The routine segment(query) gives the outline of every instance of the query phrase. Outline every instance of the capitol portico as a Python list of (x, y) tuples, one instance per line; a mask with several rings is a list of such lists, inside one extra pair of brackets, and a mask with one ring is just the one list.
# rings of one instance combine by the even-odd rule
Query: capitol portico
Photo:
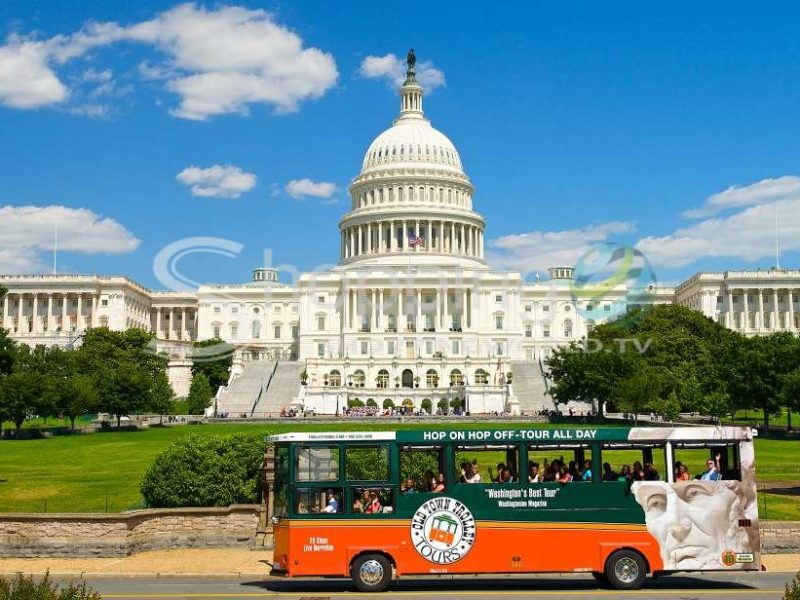
[(16, 340), (30, 344), (75, 345), (86, 328), (106, 326), (115, 330), (141, 328), (153, 332), (170, 358), (170, 378), (179, 397), (188, 393), (192, 341), (221, 338), (237, 348), (230, 383), (218, 391), (212, 412), (252, 416), (272, 415), (290, 406), (326, 414), (338, 413), (352, 400), (435, 411), (440, 402), (455, 403), (474, 413), (496, 412), (529, 413), (553, 407), (546, 391), (542, 362), (555, 348), (585, 337), (594, 325), (614, 318), (641, 303), (678, 303), (695, 309), (725, 326), (750, 335), (800, 329), (800, 272), (784, 270), (699, 273), (676, 287), (649, 285), (644, 289), (630, 289), (622, 282), (590, 297), (575, 293), (575, 268), (555, 264), (545, 279), (525, 282), (519, 272), (494, 270), (485, 263), (484, 240), (486, 222), (473, 206), (474, 190), (455, 145), (428, 121), (423, 110), (424, 91), (416, 79), (411, 55), (396, 120), (370, 144), (350, 189), (350, 210), (338, 221), (340, 264), (326, 272), (301, 274), (295, 282), (284, 283), (270, 266), (255, 269), (250, 282), (200, 286), (194, 292), (152, 291), (127, 278), (80, 275), (0, 275), (0, 285), (10, 291), (2, 298), (2, 324)]

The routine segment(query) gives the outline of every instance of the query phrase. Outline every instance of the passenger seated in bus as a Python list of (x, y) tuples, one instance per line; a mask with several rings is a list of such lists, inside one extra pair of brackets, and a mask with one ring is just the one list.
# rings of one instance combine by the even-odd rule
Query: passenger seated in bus
[(645, 463), (643, 467), (643, 480), (648, 481), (656, 481), (660, 480), (658, 473), (652, 464), (653, 463)]
[(436, 483), (436, 478), (431, 470), (426, 470), (423, 476), (424, 477), (423, 486), (423, 491), (428, 493), (433, 492), (433, 488), (435, 487)]
[(477, 465), (469, 462), (465, 462), (461, 464), (461, 476), (459, 480), (462, 483), (480, 483), (481, 479), (480, 473), (475, 470)]
[(360, 497), (356, 496), (356, 497), (353, 504), (352, 511), (354, 513), (363, 513), (364, 511), (364, 504), (361, 499)]
[(562, 464), (560, 469), (560, 473), (557, 481), (560, 483), (566, 483), (570, 482), (574, 479), (571, 474), (567, 465)]
[(444, 475), (443, 473), (439, 473), (434, 483), (433, 487), (431, 491), (434, 493), (441, 493), (445, 492), (445, 488)]
[(691, 480), (691, 476), (685, 464), (678, 463), (677, 468), (677, 472), (675, 476), (675, 482), (687, 482)]
[(528, 474), (528, 479), (529, 483), (541, 483), (543, 480), (543, 474), (539, 470), (539, 463), (531, 461), (529, 461)]
[(412, 494), (416, 493), (413, 477), (408, 477), (404, 485), (401, 486), (401, 493), (405, 495)]
[(718, 452), (714, 459), (708, 459), (706, 464), (707, 468), (704, 472), (696, 476), (697, 480), (714, 481), (721, 480), (722, 478), (719, 461), (720, 461), (721, 456)]
[(629, 482), (633, 481), (633, 475), (631, 471), (631, 467), (628, 465), (623, 465), (618, 477), (618, 481), (624, 481)]
[(591, 460), (584, 460), (584, 468), (581, 474), (581, 481), (592, 481), (593, 476), (591, 468)]
[(602, 479), (604, 481), (617, 481), (619, 476), (617, 473), (612, 470), (610, 465), (607, 461), (602, 466), (603, 470)]
[(373, 491), (369, 493), (369, 500), (365, 510), (366, 514), (377, 514), (382, 512), (383, 507), (379, 498), (377, 492)]
[(321, 512), (330, 514), (339, 512), (339, 503), (335, 495), (331, 489), (326, 494), (327, 501), (326, 505)]
[(644, 471), (641, 462), (635, 461), (633, 465), (632, 472), (633, 479), (636, 481), (640, 481), (644, 480)]
[(561, 464), (559, 460), (553, 460), (548, 466), (546, 458), (545, 460), (544, 467), (545, 472), (543, 478), (543, 482), (553, 482), (557, 481), (560, 475)]
[(496, 483), (502, 483), (501, 479), (502, 473), (506, 468), (505, 463), (501, 462), (497, 464), (497, 476), (494, 475), (491, 467), (489, 467), (489, 475), (491, 482)]
[(580, 472), (576, 461), (572, 460), (574, 461), (569, 461), (568, 466), (568, 470), (573, 480), (580, 479)]

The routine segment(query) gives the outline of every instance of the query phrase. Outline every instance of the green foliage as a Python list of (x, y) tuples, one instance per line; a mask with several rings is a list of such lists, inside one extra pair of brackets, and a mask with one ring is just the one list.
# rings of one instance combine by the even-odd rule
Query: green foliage
[(204, 373), (199, 372), (193, 376), (187, 400), (188, 410), (189, 414), (196, 415), (200, 415), (204, 413), (205, 409), (210, 406), (213, 396), (212, 389)]
[(238, 503), (259, 503), (261, 490), (260, 471), (265, 449), (264, 437), (266, 433), (256, 434), (238, 434), (227, 436), (207, 436), (193, 435), (176, 442), (157, 456), (143, 477), (140, 490), (148, 507), (192, 507), (225, 506)]
[(175, 395), (167, 377), (166, 373), (159, 373), (154, 379), (150, 387), (149, 396), (148, 409), (153, 412), (160, 415), (172, 414), (174, 407), (173, 401)]
[(445, 398), (441, 398), (437, 403), (437, 407), (443, 411), (447, 410), (449, 406), (449, 401)]
[(193, 346), (193, 364), (191, 369), (193, 377), (201, 373), (205, 376), (214, 394), (221, 385), (227, 385), (233, 360), (234, 346), (217, 337), (212, 339), (195, 342)]
[(0, 600), (101, 600), (101, 596), (87, 586), (85, 582), (81, 584), (69, 583), (61, 588), (50, 581), (48, 573), (44, 578), (37, 580), (32, 576), (25, 576), (19, 573), (12, 579), (0, 578)]
[(382, 405), (384, 410), (388, 410), (394, 408), (394, 402), (389, 398), (385, 398)]
[(429, 413), (430, 414), (432, 410), (432, 402), (430, 399), (426, 398), (422, 400), (421, 405), (421, 409)]
[(783, 600), (800, 600), (800, 572), (798, 572), (792, 580), (786, 584), (784, 593)]
[(607, 402), (617, 409), (630, 411), (655, 410), (671, 416), (679, 411), (698, 412), (719, 417), (743, 409), (761, 409), (767, 425), (770, 415), (778, 414), (781, 404), (792, 406), (786, 375), (800, 368), (800, 339), (786, 332), (748, 338), (729, 330), (694, 310), (676, 305), (657, 305), (645, 311), (637, 311), (621, 319), (595, 327), (585, 342), (556, 350), (547, 362), (552, 382), (550, 393), (558, 404), (572, 400)]
[(457, 410), (461, 408), (463, 404), (463, 401), (459, 398), (454, 398), (450, 404), (451, 408), (455, 410)]
[(348, 399), (347, 404), (348, 408), (360, 408), (365, 406), (364, 402), (358, 398), (352, 398)]
[(371, 407), (377, 408), (377, 403), (374, 398), (369, 398), (366, 403), (366, 406)]
[(400, 452), (400, 469), (401, 481), (405, 482), (409, 477), (413, 478), (416, 491), (422, 491), (424, 487), (424, 476), (425, 472), (429, 471), (436, 475), (439, 471), (438, 455), (434, 452), (414, 451), (412, 452)]

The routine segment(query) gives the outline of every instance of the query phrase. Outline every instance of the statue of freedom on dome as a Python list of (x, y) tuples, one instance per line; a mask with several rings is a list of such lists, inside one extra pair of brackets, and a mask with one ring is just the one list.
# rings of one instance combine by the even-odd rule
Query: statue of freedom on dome
[(407, 56), (407, 64), (409, 71), (413, 71), (415, 67), (416, 59), (415, 53), (413, 48), (411, 48), (408, 53)]

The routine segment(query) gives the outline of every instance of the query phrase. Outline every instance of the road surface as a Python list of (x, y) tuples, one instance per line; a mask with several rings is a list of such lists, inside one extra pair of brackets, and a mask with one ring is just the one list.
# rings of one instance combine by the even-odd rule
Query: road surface
[(356, 593), (348, 582), (343, 580), (266, 580), (202, 579), (147, 579), (143, 578), (115, 579), (90, 579), (89, 584), (101, 593), (104, 600), (144, 600), (223, 599), (328, 600), (347, 598), (355, 600), (382, 598), (393, 600), (424, 598), (428, 600), (457, 600), (461, 599), (502, 600), (534, 599), (539, 600), (600, 598), (604, 600), (628, 599), (667, 600), (690, 600), (781, 599), (786, 582), (794, 576), (790, 573), (755, 573), (745, 574), (722, 573), (696, 576), (674, 576), (648, 580), (644, 589), (638, 591), (622, 592), (599, 587), (591, 577), (584, 575), (541, 575), (522, 578), (481, 577), (449, 579), (405, 579), (394, 583), (390, 590), (381, 595)]

